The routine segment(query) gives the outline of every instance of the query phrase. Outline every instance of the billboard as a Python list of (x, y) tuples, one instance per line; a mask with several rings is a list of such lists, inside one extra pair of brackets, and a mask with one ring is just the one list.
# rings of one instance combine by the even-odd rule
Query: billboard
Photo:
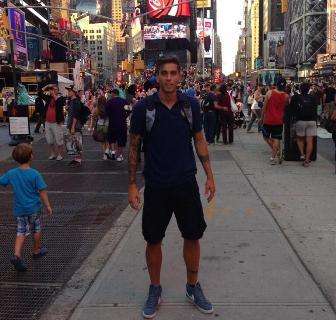
[(269, 32), (267, 35), (267, 40), (268, 62), (268, 67), (271, 68), (280, 67), (284, 66), (284, 39), (285, 35), (283, 30), (278, 32)]
[(153, 19), (161, 19), (167, 17), (191, 17), (191, 12), (190, 3), (185, 2), (185, 0), (147, 0), (147, 10), (149, 13), (149, 17)]
[(26, 27), (25, 16), (24, 12), (16, 8), (8, 8), (8, 14), (9, 22), (13, 39), (14, 51), (14, 61), (16, 65), (24, 67), (28, 66), (27, 40), (26, 37)]
[(151, 25), (145, 25), (144, 28), (144, 40), (159, 40), (166, 39), (164, 40), (171, 39), (181, 39), (188, 38), (188, 33), (189, 29), (186, 25), (169, 23), (157, 23), (159, 24)]
[(204, 46), (205, 58), (213, 58), (214, 44), (214, 28), (213, 19), (209, 19), (205, 18), (204, 21), (204, 27), (202, 22), (202, 18), (197, 18), (197, 31), (196, 29), (197, 36), (200, 41), (201, 45)]

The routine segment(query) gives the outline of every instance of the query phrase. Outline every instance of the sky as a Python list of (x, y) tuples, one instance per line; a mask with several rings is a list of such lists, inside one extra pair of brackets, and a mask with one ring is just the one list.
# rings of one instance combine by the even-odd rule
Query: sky
[(217, 13), (218, 33), (221, 39), (222, 44), (223, 66), (223, 71), (225, 75), (232, 73), (234, 70), (234, 63), (238, 45), (238, 39), (241, 32), (241, 26), (238, 25), (238, 22), (243, 20), (244, 0), (217, 0)]

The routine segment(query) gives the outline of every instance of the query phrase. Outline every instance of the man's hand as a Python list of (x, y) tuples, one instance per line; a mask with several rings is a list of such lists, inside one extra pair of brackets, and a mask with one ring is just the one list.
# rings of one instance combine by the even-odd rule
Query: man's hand
[(140, 210), (140, 193), (136, 184), (131, 184), (130, 186), (129, 184), (128, 194), (128, 198), (130, 206), (135, 210), (138, 211)]
[(52, 208), (49, 206), (46, 207), (48, 215), (51, 216), (52, 216), (53, 212)]
[(208, 203), (210, 203), (213, 199), (215, 195), (216, 189), (214, 179), (207, 179), (205, 186), (205, 195), (207, 198)]
[(73, 128), (71, 128), (70, 133), (72, 135), (76, 134), (75, 133), (75, 129)]

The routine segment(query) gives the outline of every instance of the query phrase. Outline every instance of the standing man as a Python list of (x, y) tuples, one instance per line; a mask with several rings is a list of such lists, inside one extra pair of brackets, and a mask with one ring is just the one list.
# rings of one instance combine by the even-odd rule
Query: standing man
[(150, 280), (149, 294), (143, 310), (143, 317), (148, 318), (153, 318), (160, 303), (162, 291), (160, 277), (162, 258), (162, 241), (165, 236), (165, 231), (174, 212), (178, 226), (184, 240), (183, 254), (187, 271), (186, 297), (201, 311), (205, 313), (213, 313), (213, 306), (206, 298), (198, 281), (198, 276), (200, 257), (200, 241), (206, 228), (196, 175), (196, 163), (192, 145), (193, 138), (196, 152), (202, 164), (207, 177), (205, 191), (209, 202), (213, 199), (215, 192), (215, 184), (210, 162), (207, 144), (202, 131), (200, 109), (198, 101), (194, 98), (188, 97), (177, 90), (179, 84), (181, 80), (181, 68), (178, 59), (173, 57), (162, 59), (157, 62), (157, 72), (160, 89), (158, 93), (141, 101), (135, 106), (131, 122), (130, 136), (129, 167), (129, 202), (133, 209), (140, 210), (140, 196), (136, 181), (136, 176), (138, 157), (138, 146), (142, 138), (144, 139), (145, 161), (144, 175), (145, 179), (145, 188), (142, 227), (143, 235), (147, 243), (146, 258)]
[(82, 115), (83, 111), (82, 104), (80, 100), (77, 95), (73, 85), (69, 87), (65, 87), (68, 92), (69, 103), (68, 110), (68, 114), (67, 129), (68, 129), (72, 139), (74, 148), (76, 152), (74, 159), (68, 164), (71, 166), (80, 166), (82, 163), (83, 140), (82, 135), (82, 131), (84, 124), (82, 121)]
[(45, 133), (47, 142), (50, 147), (50, 155), (49, 160), (55, 160), (59, 161), (63, 160), (63, 155), (62, 157), (64, 143), (63, 134), (64, 111), (65, 100), (63, 97), (59, 97), (59, 93), (57, 85), (50, 85), (42, 89), (49, 90), (50, 94), (45, 108), (44, 109), (44, 114), (40, 116), (45, 119)]
[(209, 144), (214, 144), (215, 142), (216, 117), (216, 111), (215, 106), (216, 96), (215, 92), (216, 88), (216, 86), (209, 83), (205, 85), (205, 89), (206, 93), (205, 94), (203, 103), (204, 113), (204, 128), (206, 140)]
[(265, 140), (270, 147), (272, 151), (270, 161), (272, 165), (277, 165), (277, 157), (279, 157), (280, 145), (282, 138), (283, 134), (284, 114), (286, 106), (289, 104), (289, 95), (285, 91), (287, 83), (285, 79), (280, 77), (277, 82), (277, 88), (272, 90), (268, 91), (265, 98), (264, 106), (262, 110), (262, 119), (261, 121), (263, 125), (262, 130), (263, 136)]
[[(127, 141), (127, 119), (128, 113), (125, 109), (125, 106), (128, 104), (126, 99), (119, 97), (119, 89), (114, 89), (111, 93), (111, 99), (108, 100), (105, 109), (106, 114), (109, 118), (108, 141), (110, 145), (110, 158), (114, 160), (115, 158), (118, 162), (122, 162), (124, 160), (123, 155), (123, 149), (126, 145)], [(114, 147), (116, 144), (116, 150)]]

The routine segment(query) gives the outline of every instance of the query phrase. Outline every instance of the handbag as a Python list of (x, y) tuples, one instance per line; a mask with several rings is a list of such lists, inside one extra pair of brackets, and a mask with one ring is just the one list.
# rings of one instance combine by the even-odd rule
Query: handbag
[(237, 112), (238, 110), (238, 108), (232, 97), (230, 97), (231, 109), (233, 113)]
[(328, 118), (324, 120), (322, 124), (323, 126), (328, 132), (333, 134), (336, 133), (336, 121), (331, 119), (332, 118)]
[(109, 123), (109, 119), (98, 119), (94, 128), (92, 136), (95, 141), (98, 142), (105, 142), (108, 131)]

